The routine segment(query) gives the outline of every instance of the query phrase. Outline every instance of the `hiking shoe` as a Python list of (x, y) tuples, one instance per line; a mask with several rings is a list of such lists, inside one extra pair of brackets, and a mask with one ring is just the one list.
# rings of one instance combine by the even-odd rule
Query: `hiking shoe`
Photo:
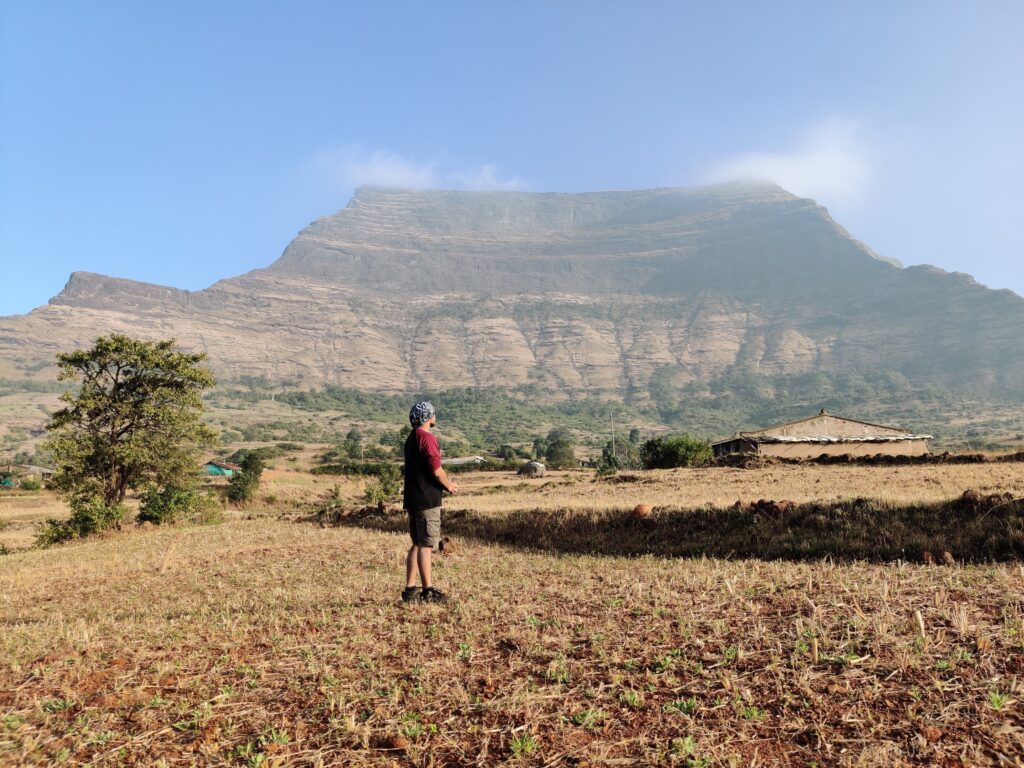
[(417, 587), (406, 587), (402, 593), (402, 602), (408, 602), (421, 599), (421, 590)]
[(449, 602), (449, 597), (439, 590), (432, 587), (424, 588), (420, 594), (420, 600), (426, 602), (446, 603)]

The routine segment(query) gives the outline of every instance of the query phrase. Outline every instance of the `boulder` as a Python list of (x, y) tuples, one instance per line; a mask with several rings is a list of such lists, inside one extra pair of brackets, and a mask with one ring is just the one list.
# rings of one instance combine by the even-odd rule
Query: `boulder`
[(546, 473), (546, 467), (542, 463), (535, 461), (530, 461), (519, 468), (517, 474), (521, 476), (532, 477), (544, 477)]

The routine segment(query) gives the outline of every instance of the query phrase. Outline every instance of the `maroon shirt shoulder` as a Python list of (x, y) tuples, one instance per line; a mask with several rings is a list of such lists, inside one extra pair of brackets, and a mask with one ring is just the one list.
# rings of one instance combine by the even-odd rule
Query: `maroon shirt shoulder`
[(419, 450), (425, 459), (431, 470), (435, 471), (442, 466), (441, 459), (441, 454), (436, 436), (421, 427), (417, 427), (414, 432)]

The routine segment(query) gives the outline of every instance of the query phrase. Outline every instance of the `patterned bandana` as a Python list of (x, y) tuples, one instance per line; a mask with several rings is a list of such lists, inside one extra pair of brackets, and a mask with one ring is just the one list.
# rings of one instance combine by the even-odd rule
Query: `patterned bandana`
[(428, 422), (434, 417), (435, 413), (434, 409), (431, 403), (426, 401), (422, 401), (415, 404), (412, 408), (409, 415), (410, 421), (413, 428), (419, 427)]

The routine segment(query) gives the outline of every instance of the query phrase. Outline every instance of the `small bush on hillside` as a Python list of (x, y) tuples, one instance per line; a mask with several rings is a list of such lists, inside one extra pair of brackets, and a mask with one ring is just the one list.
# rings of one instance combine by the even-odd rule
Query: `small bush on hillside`
[(326, 464), (312, 468), (311, 474), (333, 475), (366, 476), (376, 477), (384, 473), (390, 472), (395, 465), (389, 462), (364, 462), (346, 461), (341, 463)]
[(42, 488), (40, 481), (32, 479), (25, 479), (20, 482), (20, 489), (28, 491), (38, 491)]
[(273, 459), (278, 458), (284, 455), (286, 451), (278, 446), (266, 446), (258, 448), (242, 448), (237, 450), (227, 457), (227, 461), (234, 463), (242, 464), (247, 456), (256, 454), (263, 460), (264, 464)]
[(227, 494), (228, 499), (235, 502), (248, 502), (253, 498), (259, 486), (264, 468), (264, 459), (262, 454), (256, 450), (245, 455), (241, 463), (241, 470), (235, 473), (230, 479)]
[(314, 514), (317, 521), (321, 526), (328, 524), (337, 524), (343, 516), (346, 500), (339, 485), (334, 485), (331, 489), (323, 494), (320, 501), (314, 508)]
[(710, 442), (686, 435), (673, 436), (654, 438), (643, 443), (640, 449), (640, 461), (643, 469), (686, 467), (699, 465), (711, 460), (713, 453)]
[(143, 493), (140, 500), (140, 508), (137, 518), (137, 522), (150, 522), (156, 524), (169, 524), (186, 521), (190, 522), (211, 523), (220, 520), (220, 510), (214, 498), (196, 488), (157, 487), (153, 485)]
[(380, 473), (372, 480), (368, 484), (364, 492), (363, 499), (364, 503), (381, 507), (386, 503), (397, 497), (401, 491), (402, 476), (398, 466), (391, 464), (382, 464)]
[(119, 504), (109, 504), (97, 497), (71, 499), (72, 516), (67, 520), (48, 519), (36, 537), (36, 546), (45, 547), (118, 527), (124, 518), (124, 507)]
[(495, 451), (495, 456), (501, 459), (511, 459), (516, 458), (517, 455), (514, 447), (508, 444), (501, 444)]

